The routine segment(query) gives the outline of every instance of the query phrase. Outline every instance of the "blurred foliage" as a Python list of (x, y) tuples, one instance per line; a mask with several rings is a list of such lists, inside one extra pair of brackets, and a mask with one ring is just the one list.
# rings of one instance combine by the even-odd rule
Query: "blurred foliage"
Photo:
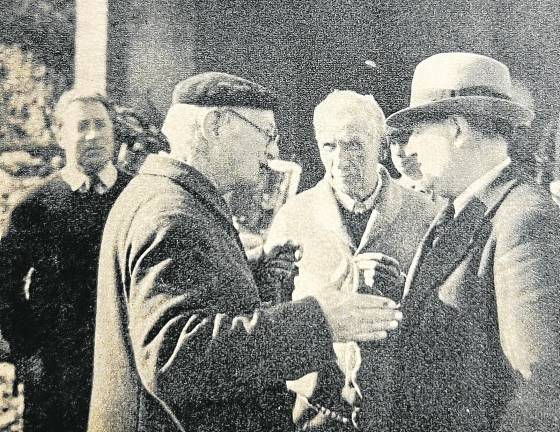
[(53, 146), (54, 141), (50, 126), (51, 111), (53, 104), (53, 95), (52, 88), (46, 73), (46, 68), (44, 64), (36, 60), (30, 52), (25, 52), (17, 45), (0, 45), (0, 149), (40, 147)]
[(3, 25), (3, 31), (0, 35), (0, 43), (9, 44), (18, 44), (25, 52), (31, 52), (50, 69), (62, 73), (58, 75), (61, 79), (62, 89), (70, 83), (73, 64), (74, 42), (75, 2), (71, 0), (3, 0), (0, 10), (0, 19)]

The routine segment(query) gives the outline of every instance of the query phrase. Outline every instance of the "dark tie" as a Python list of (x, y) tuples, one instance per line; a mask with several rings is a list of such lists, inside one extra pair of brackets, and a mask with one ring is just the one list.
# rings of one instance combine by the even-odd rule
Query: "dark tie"
[(431, 226), (430, 230), (427, 235), (425, 243), (427, 249), (431, 249), (435, 247), (439, 241), (441, 237), (445, 232), (448, 228), (453, 220), (455, 215), (455, 209), (453, 203), (449, 201), (440, 211), (434, 220)]

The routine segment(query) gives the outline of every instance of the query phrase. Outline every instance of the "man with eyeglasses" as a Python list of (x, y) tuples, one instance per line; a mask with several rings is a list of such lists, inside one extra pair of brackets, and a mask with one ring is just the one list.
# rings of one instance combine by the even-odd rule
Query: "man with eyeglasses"
[[(290, 412), (295, 396), (287, 391), (285, 381), (301, 376), (334, 359), (333, 341), (377, 339), (398, 325), (401, 315), (393, 301), (382, 297), (352, 293), (312, 298), (269, 306), (263, 304), (227, 207), (221, 195), (234, 189), (254, 186), (270, 158), (278, 153), (274, 112), (277, 102), (271, 92), (250, 81), (223, 73), (209, 72), (191, 77), (176, 86), (163, 129), (170, 145), (170, 155), (150, 155), (136, 177), (118, 199), (108, 219), (102, 245), (99, 273), (93, 391), (89, 425), (89, 431), (163, 431), (288, 431), (294, 429)], [(335, 290), (346, 275), (346, 268), (342, 267), (323, 288)]]

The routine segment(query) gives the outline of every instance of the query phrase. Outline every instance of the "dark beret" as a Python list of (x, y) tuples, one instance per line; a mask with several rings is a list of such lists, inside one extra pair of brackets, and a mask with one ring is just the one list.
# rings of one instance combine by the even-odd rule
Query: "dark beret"
[(229, 74), (218, 72), (207, 72), (195, 75), (177, 84), (173, 92), (172, 99), (172, 104), (187, 104), (207, 106), (237, 106), (270, 110), (274, 110), (277, 106), (277, 98), (271, 91), (260, 85), (248, 80)]

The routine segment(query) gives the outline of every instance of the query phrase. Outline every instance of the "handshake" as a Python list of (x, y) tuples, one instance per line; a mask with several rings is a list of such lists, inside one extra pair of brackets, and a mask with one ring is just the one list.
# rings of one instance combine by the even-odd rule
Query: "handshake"
[[(318, 302), (331, 328), (334, 342), (364, 341), (381, 340), (387, 338), (388, 332), (396, 329), (403, 317), (395, 300), (399, 301), (402, 294), (405, 278), (399, 264), (395, 259), (380, 253), (363, 253), (346, 260), (343, 260), (326, 285), (312, 287), (312, 295)], [(294, 279), (298, 272), (297, 264), (304, 252), (298, 246), (289, 242), (283, 245), (273, 247), (270, 251), (259, 258), (258, 265), (254, 270), (258, 284), (264, 290), (261, 296), (265, 302), (273, 300), (273, 303), (289, 301), (294, 287)], [(378, 295), (355, 292), (349, 292), (343, 288), (348, 285), (348, 279), (356, 272), (363, 281), (368, 290)], [(381, 293), (380, 286), (385, 293), (394, 299), (388, 298)]]

